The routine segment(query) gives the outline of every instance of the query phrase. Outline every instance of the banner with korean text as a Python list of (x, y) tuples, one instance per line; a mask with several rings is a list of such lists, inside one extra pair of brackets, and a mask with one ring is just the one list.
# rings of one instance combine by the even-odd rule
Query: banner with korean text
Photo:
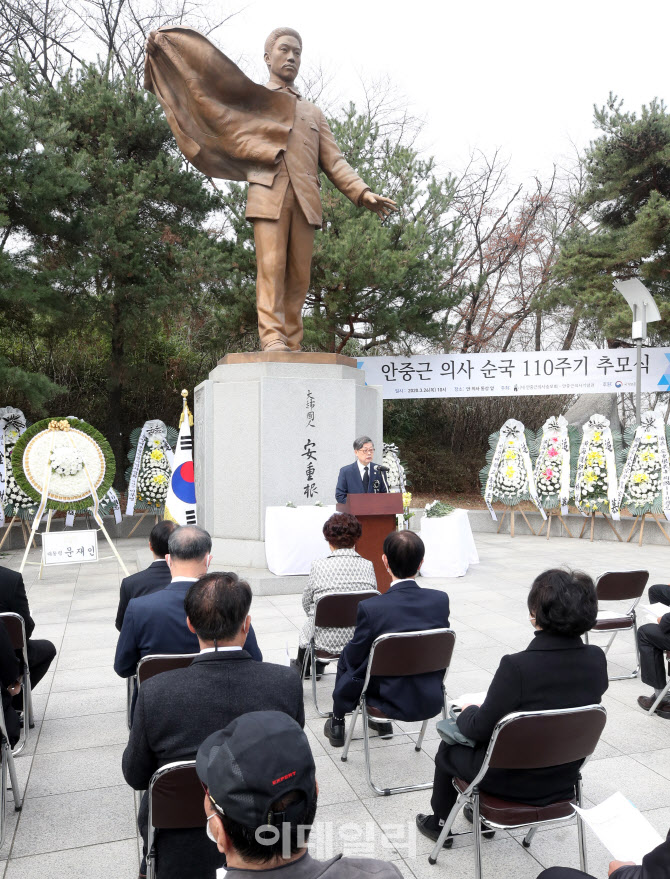
[[(400, 397), (455, 397), (545, 395), (634, 392), (637, 360), (637, 351), (630, 348), (560, 351), (465, 354), (441, 354), (358, 358), (358, 368), (364, 369), (366, 384), (382, 386), (384, 399), (396, 399)], [(670, 390), (670, 348), (644, 348), (641, 353), (642, 392), (665, 391)]]

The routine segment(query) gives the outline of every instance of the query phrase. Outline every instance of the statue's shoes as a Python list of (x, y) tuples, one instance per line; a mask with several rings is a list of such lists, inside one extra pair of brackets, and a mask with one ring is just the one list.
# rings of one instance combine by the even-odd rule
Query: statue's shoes
[(276, 340), (269, 343), (263, 347), (263, 351), (288, 351), (290, 350), (286, 344), (279, 340)]

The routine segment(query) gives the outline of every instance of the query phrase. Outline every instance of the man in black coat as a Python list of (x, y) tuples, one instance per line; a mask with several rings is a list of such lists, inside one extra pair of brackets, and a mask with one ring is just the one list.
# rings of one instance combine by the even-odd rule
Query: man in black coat
[[(640, 662), (640, 676), (642, 681), (654, 689), (653, 696), (640, 695), (637, 700), (640, 707), (648, 711), (667, 684), (665, 665), (665, 651), (670, 650), (670, 585), (658, 584), (649, 588), (649, 603), (661, 603), (669, 606), (668, 612), (657, 618), (657, 622), (640, 626), (637, 633)], [(661, 718), (670, 720), (670, 696), (666, 696), (659, 704), (655, 712)]]
[[(122, 767), (125, 779), (135, 790), (147, 790), (153, 774), (159, 767), (173, 761), (193, 759), (204, 738), (249, 711), (270, 710), (286, 712), (303, 727), (304, 714), (302, 682), (290, 668), (267, 663), (255, 662), (243, 648), (250, 625), (251, 591), (249, 585), (232, 574), (212, 573), (202, 577), (190, 587), (184, 603), (189, 629), (197, 635), (201, 651), (189, 668), (162, 673), (144, 683), (140, 688), (129, 741), (123, 756)], [(207, 842), (204, 830), (160, 831), (158, 836), (157, 862), (159, 879), (214, 879), (215, 870), (224, 864), (215, 847)], [(145, 842), (147, 837), (148, 803), (144, 795), (137, 822)]]
[[(333, 747), (343, 747), (345, 738), (344, 714), (354, 709), (362, 692), (371, 647), (376, 637), (391, 632), (407, 632), (449, 627), (449, 598), (445, 592), (419, 587), (415, 579), (423, 561), (425, 549), (421, 538), (411, 530), (390, 533), (384, 542), (382, 559), (393, 580), (388, 592), (359, 603), (354, 634), (340, 655), (333, 695), (333, 715), (325, 724), (324, 733)], [(442, 685), (444, 670), (415, 676), (377, 677), (372, 679), (368, 688), (369, 703), (391, 718), (410, 721), (438, 714), (443, 706)], [(386, 739), (392, 735), (392, 723), (369, 720), (369, 725)]]
[[(670, 830), (665, 841), (643, 857), (642, 865), (637, 865), (632, 862), (610, 861), (608, 875), (612, 879), (670, 879)], [(556, 866), (543, 871), (538, 875), (537, 879), (594, 879), (591, 875), (575, 869)]]
[(121, 631), (124, 617), (129, 601), (137, 597), (150, 594), (163, 589), (171, 582), (171, 573), (165, 558), (168, 552), (168, 539), (177, 526), (173, 521), (165, 520), (157, 523), (152, 529), (149, 539), (149, 547), (155, 560), (145, 569), (123, 579), (120, 588), (120, 597), (115, 624), (118, 631)]
[[(10, 612), (19, 614), (24, 620), (27, 643), (28, 662), (32, 689), (39, 683), (46, 673), (56, 654), (56, 649), (53, 643), (45, 639), (34, 639), (30, 638), (35, 628), (35, 623), (31, 616), (24, 582), (21, 574), (8, 568), (0, 567), (0, 613)], [(22, 694), (18, 694), (13, 701), (14, 706), (19, 711), (22, 707)]]

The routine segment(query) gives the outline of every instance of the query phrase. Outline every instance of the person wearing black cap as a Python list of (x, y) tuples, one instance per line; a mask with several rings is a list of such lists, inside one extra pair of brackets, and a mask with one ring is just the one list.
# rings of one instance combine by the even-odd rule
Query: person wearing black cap
[(397, 879), (402, 875), (394, 865), (380, 860), (337, 856), (327, 861), (316, 861), (307, 850), (307, 843), (316, 812), (318, 791), (314, 761), (306, 735), (297, 723), (284, 713), (273, 711), (258, 711), (242, 715), (223, 729), (210, 735), (199, 748), (196, 759), (196, 771), (205, 789), (205, 810), (207, 817), (207, 832), (225, 858), (227, 872), (235, 872), (235, 879), (257, 879), (259, 872), (281, 869), (281, 879), (365, 879)]
[[(242, 714), (264, 708), (287, 713), (299, 727), (304, 724), (304, 712), (302, 682), (290, 668), (266, 662), (255, 662), (243, 647), (250, 625), (251, 588), (234, 573), (211, 573), (202, 577), (190, 587), (184, 602), (188, 627), (197, 635), (201, 650), (189, 667), (161, 673), (141, 684), (128, 744), (122, 757), (122, 770), (127, 783), (136, 790), (147, 790), (153, 773), (160, 767), (175, 760), (193, 759), (204, 738)], [(216, 869), (222, 865), (222, 860), (206, 842), (204, 829), (189, 830), (162, 830), (157, 837), (157, 871), (159, 879), (214, 879)], [(146, 843), (149, 804), (144, 795), (139, 811), (138, 825)]]

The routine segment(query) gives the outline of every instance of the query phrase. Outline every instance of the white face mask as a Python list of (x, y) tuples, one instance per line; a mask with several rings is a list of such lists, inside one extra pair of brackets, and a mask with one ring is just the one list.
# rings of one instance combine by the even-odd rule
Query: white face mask
[(218, 842), (212, 831), (210, 827), (209, 822), (212, 818), (216, 817), (216, 815), (212, 815), (207, 817), (206, 832), (208, 838), (214, 843), (218, 845)]

